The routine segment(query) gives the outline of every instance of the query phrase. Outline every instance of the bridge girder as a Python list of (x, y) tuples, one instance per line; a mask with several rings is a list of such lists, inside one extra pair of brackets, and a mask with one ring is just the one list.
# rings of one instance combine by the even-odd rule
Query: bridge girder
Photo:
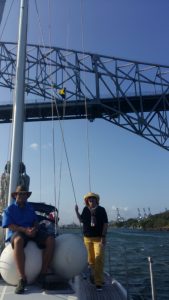
[[(159, 65), (133, 61), (95, 54), (82, 52), (54, 47), (47, 47), (36, 45), (27, 45), (26, 67), (25, 74), (25, 90), (27, 97), (31, 102), (26, 101), (25, 107), (26, 107), (25, 121), (51, 120), (51, 103), (54, 103), (54, 119), (81, 119), (87, 116), (90, 121), (96, 118), (102, 118), (114, 124), (130, 131), (150, 141), (169, 151), (169, 128), (168, 124), (169, 116), (169, 66)], [(16, 68), (16, 56), (17, 44), (0, 42), (0, 87), (13, 89), (14, 87)], [(10, 122), (12, 118), (12, 106), (8, 103), (0, 105), (0, 123)], [(61, 88), (64, 92), (61, 96), (60, 92)], [(64, 115), (62, 110), (66, 107)], [(35, 100), (31, 99), (28, 98), (33, 96)]]

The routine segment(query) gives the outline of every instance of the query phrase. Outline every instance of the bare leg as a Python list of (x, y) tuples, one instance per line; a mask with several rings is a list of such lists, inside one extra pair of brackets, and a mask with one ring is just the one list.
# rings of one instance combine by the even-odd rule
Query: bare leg
[(13, 242), (14, 248), (14, 257), (19, 274), (22, 279), (26, 279), (25, 270), (25, 261), (24, 246), (24, 242), (22, 238), (23, 237), (18, 236), (16, 237), (15, 238)]
[(48, 267), (49, 267), (52, 260), (54, 251), (55, 243), (55, 239), (53, 237), (49, 236), (46, 240), (45, 247), (46, 247), (43, 251), (43, 256), (42, 265), (41, 274), (43, 274), (47, 273)]

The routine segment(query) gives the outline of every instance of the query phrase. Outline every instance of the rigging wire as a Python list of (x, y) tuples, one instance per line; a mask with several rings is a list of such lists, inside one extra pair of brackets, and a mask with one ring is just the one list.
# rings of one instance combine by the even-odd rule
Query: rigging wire
[[(73, 178), (70, 166), (68, 154), (65, 140), (64, 135), (63, 127), (61, 123), (61, 119), (59, 113), (59, 112), (58, 108), (56, 99), (57, 100), (56, 96), (54, 96), (54, 100), (58, 119), (61, 132), (62, 139), (65, 153), (66, 157), (67, 164), (68, 166), (69, 174), (71, 182), (73, 193), (75, 203), (77, 204), (75, 189), (74, 185)], [(43, 45), (45, 48), (45, 45), (43, 35), (42, 28), (41, 24), (38, 10), (37, 1), (35, 0), (35, 4), (36, 10), (38, 17), (38, 21), (40, 28), (41, 36)], [(49, 79), (51, 83), (51, 87), (53, 88), (53, 93), (54, 91), (54, 85), (52, 80), (50, 76), (49, 75)], [(45, 60), (45, 57), (44, 58)]]
[[(54, 161), (53, 168), (54, 188), (54, 202), (55, 212), (54, 217), (55, 223), (54, 228), (55, 234), (56, 236), (57, 230), (59, 210), (59, 206), (57, 210), (56, 207), (56, 171), (55, 154), (54, 143), (55, 145), (55, 140), (54, 135), (55, 137), (54, 126), (53, 109), (53, 105), (51, 100), (52, 119), (52, 145), (53, 145), (52, 149), (53, 161)], [(38, 22), (41, 35), (42, 42), (44, 47), (45, 47), (44, 38), (41, 24), (40, 19), (38, 8), (37, 1), (35, 0), (35, 5), (36, 11), (38, 18)], [(48, 23), (49, 31), (49, 42), (51, 45), (51, 25), (52, 24)], [(50, 1), (48, 1), (48, 13), (50, 13)], [(50, 78), (48, 79), (52, 82), (52, 79)], [(51, 64), (49, 68), (51, 69)], [(41, 185), (41, 180), (40, 182), (40, 187)], [(49, 16), (49, 20), (51, 19)], [(52, 88), (52, 83), (51, 85)], [(41, 169), (40, 172), (41, 174)], [(44, 58), (45, 60), (45, 57)], [(40, 148), (41, 150), (41, 147)]]
[[(68, 154), (64, 137), (64, 134), (62, 126), (58, 108), (57, 104), (56, 97), (54, 97), (55, 105), (58, 119), (62, 137), (65, 153), (68, 166), (69, 173), (71, 181), (73, 192), (75, 202), (77, 205), (75, 190), (74, 186), (73, 179), (72, 175), (69, 161)], [(91, 175), (90, 158), (89, 143), (89, 139), (88, 120), (88, 114), (86, 96), (85, 98), (85, 107), (87, 128), (86, 132), (87, 138), (87, 147), (88, 165), (89, 188), (91, 191)], [(83, 60), (84, 58), (84, 29), (83, 31), (84, 25), (83, 4), (83, 1), (81, 0), (81, 17), (82, 35), (82, 40), (83, 56)], [(38, 16), (38, 21), (39, 23), (42, 40), (44, 46), (45, 48), (45, 45), (43, 35), (42, 28), (39, 15), (37, 3), (37, 0), (35, 0), (36, 11)], [(51, 86), (53, 87), (52, 79), (49, 76), (49, 80), (51, 81)], [(85, 80), (86, 82), (86, 78), (85, 76)]]
[[(64, 119), (66, 111), (66, 92), (67, 86), (65, 85), (63, 85), (63, 83), (66, 83), (67, 81), (67, 72), (64, 79), (63, 69), (62, 71), (62, 90), (63, 92), (64, 90), (64, 94), (62, 98), (63, 103), (63, 107), (62, 116), (63, 116), (62, 121), (62, 127), (64, 132)], [(60, 207), (61, 189), (60, 190), (61, 185), (62, 175), (63, 155), (63, 151), (64, 145), (63, 146), (63, 141), (62, 139), (61, 148), (61, 156), (59, 172), (59, 185), (58, 202), (58, 207)], [(67, 22), (66, 33), (66, 49), (68, 49), (69, 39), (69, 26), (70, 28), (69, 22)], [(67, 11), (69, 11), (69, 9), (67, 6)], [(69, 20), (68, 16), (67, 19), (68, 20)], [(67, 63), (66, 64), (67, 66)]]
[[(58, 194), (58, 213), (60, 209), (61, 190), (61, 188), (62, 174), (63, 158), (63, 141), (62, 139), (61, 146), (61, 155), (59, 169), (59, 176), (58, 187), (59, 185)], [(62, 124), (63, 124), (64, 116), (65, 116), (66, 106), (66, 99), (64, 99), (63, 102), (63, 117)], [(53, 94), (53, 99), (54, 97), (54, 92)], [(63, 125), (62, 126), (63, 129)]]
[[(11, 164), (11, 159), (12, 143), (13, 126), (13, 122), (11, 122), (10, 130), (9, 134), (8, 147), (8, 157), (7, 162), (8, 160)], [(1, 40), (5, 29), (11, 12), (14, 2), (14, 0), (13, 0), (10, 6), (8, 14), (3, 28), (1, 33), (0, 40)], [(11, 100), (11, 104), (14, 105), (14, 101), (16, 101), (15, 98), (15, 87), (13, 90), (11, 87), (11, 92), (10, 96)], [(16, 77), (16, 73), (14, 77), (12, 77), (12, 82), (11, 86), (14, 86), (15, 85)], [(12, 121), (14, 118), (14, 112), (12, 109)], [(17, 50), (17, 45), (16, 48)], [(19, 11), (18, 12), (19, 14)], [(18, 17), (19, 19), (19, 16)]]
[[(44, 37), (43, 34), (40, 18), (37, 2), (37, 0), (35, 0), (35, 7), (37, 15), (39, 28), (42, 42), (43, 46), (45, 47)], [(53, 165), (54, 169), (54, 205), (56, 208), (56, 195), (55, 178), (55, 160), (54, 163), (54, 167)], [(48, 23), (49, 31), (49, 39), (51, 43), (50, 23), (49, 25)], [(41, 197), (41, 191), (42, 185), (41, 178), (40, 180), (40, 199)], [(42, 173), (41, 166), (41, 162), (40, 163), (40, 178)], [(49, 7), (50, 5), (48, 1), (48, 3), (48, 14), (49, 12)], [(53, 114), (52, 116), (52, 125), (53, 127)], [(54, 151), (52, 148), (53, 152), (53, 158), (54, 156)], [(40, 146), (40, 152), (41, 150), (41, 144)], [(54, 130), (52, 127), (52, 132)], [(53, 143), (54, 141), (54, 137), (53, 138)], [(41, 157), (40, 157), (40, 161), (41, 161)], [(44, 58), (45, 60), (45, 55)], [(54, 133), (52, 134), (54, 135)], [(41, 156), (41, 154), (39, 155)], [(52, 104), (51, 105), (52, 107)], [(41, 135), (41, 132), (40, 133)]]
[[(53, 151), (54, 169), (54, 183), (55, 187), (56, 187), (55, 182), (56, 182), (55, 159), (56, 155), (55, 154), (55, 149), (54, 145), (55, 143), (54, 120), (54, 103), (52, 100), (53, 98), (54, 100), (54, 90), (52, 87), (53, 91), (53, 96), (51, 99), (52, 115), (52, 135), (53, 141), (52, 143), (53, 147)], [(58, 203), (57, 207), (58, 209), (58, 213), (59, 215), (60, 207), (61, 189), (62, 170), (63, 158), (63, 152), (61, 148), (61, 157), (59, 171), (58, 194)], [(64, 119), (66, 108), (66, 93), (65, 96), (62, 98), (63, 102), (63, 116), (62, 125)], [(49, 43), (51, 47), (51, 24), (49, 24)], [(62, 73), (62, 87), (63, 91), (65, 89), (66, 91), (66, 87), (64, 85), (63, 87), (63, 82), (66, 82), (66, 78), (64, 81), (63, 70)], [(48, 0), (49, 13), (50, 13), (51, 9), (50, 4), (50, 0)], [(55, 189), (55, 208), (56, 206), (56, 188)], [(51, 16), (49, 15), (49, 20), (51, 20)], [(68, 39), (66, 42), (66, 44), (68, 43)], [(63, 146), (63, 140), (62, 142), (62, 148)], [(67, 28), (67, 33), (68, 31), (68, 26)], [(68, 37), (68, 34), (65, 35)], [(66, 45), (67, 48), (68, 45)], [(51, 70), (51, 65), (50, 68)], [(63, 124), (62, 127), (63, 129)], [(69, 27), (69, 24), (68, 25)]]
[[(8, 142), (8, 156), (7, 161), (10, 161), (12, 146), (12, 137), (13, 127), (13, 123), (12, 121), (10, 126), (9, 124), (10, 128)], [(10, 96), (11, 100), (11, 104), (13, 104), (14, 95), (14, 91), (12, 88)], [(13, 113), (14, 113), (12, 110), (12, 120), (13, 118)], [(12, 80), (14, 80), (13, 78)]]
[[(56, 158), (55, 149), (55, 135), (54, 118), (54, 107), (52, 99), (52, 96), (51, 99), (51, 103), (52, 121), (52, 147), (53, 165), (53, 172), (54, 190), (54, 203), (55, 211), (54, 218), (55, 224), (54, 222), (55, 236), (57, 232), (58, 220), (59, 212), (60, 214), (59, 199), (58, 202), (58, 206), (56, 202), (56, 198), (57, 200), (56, 191), (56, 161), (55, 156)], [(49, 45), (51, 48), (51, 22), (48, 22), (49, 40)], [(51, 12), (50, 0), (48, 0), (48, 20), (52, 20), (51, 19), (50, 11)], [(51, 75), (51, 65), (50, 63), (49, 69)], [(60, 185), (59, 187), (59, 196), (60, 194)], [(57, 205), (57, 209), (56, 211), (56, 207)]]
[(0, 41), (1, 41), (3, 34), (7, 24), (11, 11), (14, 1), (15, 0), (13, 0), (10, 6), (8, 14), (5, 21), (4, 25), (2, 29), (2, 31), (0, 35)]
[(40, 175), (39, 181), (40, 189), (40, 203), (42, 200), (42, 168), (41, 164), (42, 158), (42, 153), (41, 149), (42, 145), (42, 138), (41, 131), (42, 133), (41, 126), (41, 122), (40, 120), (39, 128), (40, 134), (39, 149), (40, 153), (39, 158), (39, 167), (40, 171), (39, 169)]
[[(61, 185), (62, 177), (62, 173), (63, 157), (63, 142), (62, 140), (61, 147), (61, 156), (59, 170), (59, 183), (58, 198), (58, 210), (60, 207), (61, 191), (61, 187), (60, 189)], [(66, 109), (66, 99), (64, 99), (63, 102), (63, 116), (62, 125), (63, 123)]]
[(35, 0), (35, 6), (38, 19), (39, 28), (40, 32), (43, 45), (45, 47), (44, 39), (43, 35), (42, 26), (41, 25), (39, 13), (38, 9), (37, 0)]
[[(11, 135), (12, 137), (12, 129), (13, 123), (11, 122), (10, 130), (9, 135), (8, 142), (8, 146), (7, 161), (10, 161), (11, 154), (12, 142)], [(1, 41), (6, 27), (7, 25), (7, 23), (9, 19), (10, 15), (14, 2), (14, 0), (12, 0), (11, 5), (10, 5), (8, 13), (5, 20), (4, 25), (0, 34), (0, 41)], [(14, 96), (14, 91), (12, 88), (10, 96), (11, 100), (11, 104), (13, 102)], [(14, 78), (12, 78), (12, 81), (14, 81)], [(13, 120), (13, 115), (12, 118)]]
[[(86, 133), (87, 151), (88, 169), (88, 178), (89, 190), (91, 193), (91, 168), (90, 155), (90, 151), (89, 134), (89, 130), (88, 113), (87, 102), (86, 97), (86, 93), (84, 93), (85, 95), (85, 106), (86, 124)], [(84, 41), (84, 16), (83, 12), (84, 12), (83, 0), (81, 0), (80, 5), (81, 3), (81, 31), (82, 45), (83, 59), (83, 61), (85, 56)], [(84, 73), (84, 83), (86, 83), (86, 75), (85, 70)], [(86, 90), (86, 84), (85, 85), (85, 92)]]
[(62, 128), (61, 119), (59, 113), (57, 104), (56, 97), (54, 98), (55, 104), (57, 115), (57, 117), (58, 119), (61, 132), (63, 143), (66, 157), (68, 168), (71, 181), (71, 183), (73, 191), (74, 198), (76, 205), (77, 203), (75, 189), (74, 185), (73, 180), (72, 174), (70, 166), (68, 154), (65, 140), (64, 135), (63, 126)]
[[(13, 127), (13, 123), (12, 121), (9, 125), (9, 132), (7, 146), (6, 158), (5, 171), (0, 178), (0, 182), (1, 198), (1, 203), (3, 203), (3, 209), (7, 206), (8, 196), (9, 183), (10, 169), (10, 163), (12, 144), (12, 137)], [(7, 16), (5, 20), (4, 25), (0, 34), (0, 39), (1, 41), (3, 36), (11, 11), (13, 6), (14, 0), (13, 0), (10, 6)], [(13, 104), (14, 100), (14, 95), (15, 91), (12, 87), (10, 90), (10, 103)], [(13, 83), (16, 79), (16, 74), (14, 78), (13, 76), (12, 79), (11, 86), (15, 85)], [(3, 230), (4, 245), (5, 247), (5, 233)], [(3, 184), (4, 185), (5, 193), (2, 192), (3, 188)], [(13, 120), (13, 115), (14, 113), (12, 110), (12, 118)], [(4, 176), (6, 178), (3, 178), (3, 174)], [(8, 164), (8, 168), (7, 166)]]

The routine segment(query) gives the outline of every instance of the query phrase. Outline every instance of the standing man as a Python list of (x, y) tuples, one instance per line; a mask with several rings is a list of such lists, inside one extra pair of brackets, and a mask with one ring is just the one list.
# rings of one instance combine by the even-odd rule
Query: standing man
[(25, 288), (27, 281), (25, 271), (25, 261), (24, 248), (29, 240), (33, 241), (37, 244), (39, 248), (43, 249), (42, 262), (42, 267), (40, 275), (40, 280), (43, 285), (50, 263), (53, 257), (55, 241), (53, 236), (46, 232), (40, 230), (38, 226), (38, 221), (37, 216), (33, 208), (27, 201), (31, 194), (31, 192), (28, 192), (24, 186), (17, 186), (16, 191), (11, 194), (12, 198), (16, 200), (4, 210), (2, 224), (2, 228), (8, 228), (8, 235), (6, 241), (11, 242), (12, 247), (14, 251), (14, 257), (16, 264), (20, 277), (18, 284), (15, 290), (15, 294), (20, 294), (24, 293)]
[(95, 284), (98, 291), (102, 290), (102, 286), (104, 281), (103, 271), (104, 265), (104, 246), (106, 241), (106, 237), (108, 224), (108, 219), (107, 214), (105, 208), (99, 205), (99, 201), (100, 199), (99, 195), (91, 192), (90, 192), (84, 196), (85, 206), (81, 215), (79, 212), (78, 207), (76, 204), (75, 209), (78, 219), (83, 223), (83, 227), (84, 241), (88, 254), (88, 262), (91, 269), (91, 275), (92, 275), (91, 279)]

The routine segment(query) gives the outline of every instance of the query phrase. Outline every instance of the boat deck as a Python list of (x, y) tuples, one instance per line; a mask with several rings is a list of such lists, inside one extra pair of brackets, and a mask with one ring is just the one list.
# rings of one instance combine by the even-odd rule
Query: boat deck
[(127, 298), (127, 296), (124, 289), (123, 288), (116, 280), (111, 281), (110, 277), (108, 276), (105, 277), (105, 283), (103, 286), (103, 290), (101, 291), (97, 291), (95, 287), (95, 285), (91, 284), (88, 279), (83, 279), (82, 276), (78, 276), (80, 277), (77, 277), (78, 283), (77, 285), (80, 290), (79, 297), (80, 295), (79, 299), (83, 300), (87, 299), (92, 300), (126, 300)]
[(64, 287), (58, 284), (53, 289), (49, 290), (44, 290), (36, 285), (29, 285), (26, 289), (24, 294), (18, 295), (14, 293), (15, 287), (8, 285), (0, 278), (0, 300), (14, 300), (31, 298), (31, 300), (36, 300), (40, 298), (45, 300), (49, 300), (53, 299), (58, 300), (105, 300), (126, 300), (127, 298), (125, 291), (115, 279), (112, 283), (107, 275), (106, 278), (105, 283), (102, 291), (97, 291), (94, 285), (90, 283), (88, 278), (84, 279), (83, 276), (76, 276), (74, 280), (68, 285)]

